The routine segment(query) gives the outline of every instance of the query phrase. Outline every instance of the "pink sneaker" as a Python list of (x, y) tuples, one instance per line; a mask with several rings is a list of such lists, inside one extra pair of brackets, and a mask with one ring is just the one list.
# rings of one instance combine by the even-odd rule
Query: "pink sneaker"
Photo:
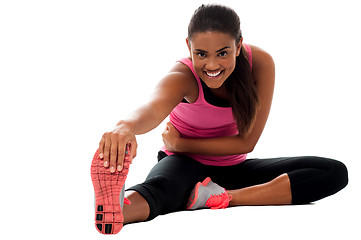
[(105, 168), (103, 161), (99, 156), (97, 150), (93, 158), (91, 166), (91, 176), (95, 194), (95, 224), (98, 231), (103, 234), (116, 234), (123, 228), (123, 216), (122, 212), (123, 202), (126, 204), (130, 204), (129, 200), (124, 198), (124, 185), (129, 169), (130, 162), (129, 157), (129, 153), (126, 155), (122, 171), (118, 172), (110, 173), (109, 168)]
[(198, 182), (192, 191), (187, 205), (187, 209), (192, 210), (205, 208), (218, 209), (223, 209), (229, 206), (229, 202), (230, 202), (233, 196), (228, 195), (228, 191), (216, 184), (211, 181), (211, 178), (207, 177), (202, 183)]

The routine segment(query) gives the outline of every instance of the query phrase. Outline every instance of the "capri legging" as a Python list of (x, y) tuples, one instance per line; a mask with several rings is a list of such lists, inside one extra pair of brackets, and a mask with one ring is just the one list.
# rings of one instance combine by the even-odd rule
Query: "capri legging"
[(150, 208), (150, 214), (147, 220), (150, 220), (159, 215), (185, 210), (188, 199), (192, 190), (197, 182), (202, 181), (207, 177), (211, 177), (212, 181), (228, 190), (238, 189), (268, 182), (281, 175), (287, 173), (290, 179), (292, 196), (292, 204), (303, 204), (310, 203), (331, 195), (337, 192), (346, 186), (348, 182), (348, 175), (347, 170), (344, 164), (338, 161), (330, 159), (310, 156), (298, 157), (289, 157), (266, 159), (249, 159), (237, 165), (224, 167), (204, 165), (191, 158), (181, 155), (177, 155), (167, 156), (164, 152), (159, 152), (158, 157), (159, 162), (151, 170), (144, 183), (137, 185), (127, 190), (132, 190), (136, 191), (143, 196), (148, 203)]

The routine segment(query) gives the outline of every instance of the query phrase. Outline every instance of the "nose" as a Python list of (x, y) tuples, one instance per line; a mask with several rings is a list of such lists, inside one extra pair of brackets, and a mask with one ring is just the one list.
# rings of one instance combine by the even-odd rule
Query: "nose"
[(219, 69), (219, 65), (217, 61), (215, 60), (217, 59), (208, 59), (208, 60), (205, 67), (206, 67), (207, 70), (215, 70)]

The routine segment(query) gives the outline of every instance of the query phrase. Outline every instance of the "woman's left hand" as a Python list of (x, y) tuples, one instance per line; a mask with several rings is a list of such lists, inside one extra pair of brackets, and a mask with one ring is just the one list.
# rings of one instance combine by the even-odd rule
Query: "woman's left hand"
[(166, 128), (162, 134), (164, 144), (166, 149), (171, 152), (180, 152), (179, 146), (180, 144), (181, 139), (182, 139), (180, 134), (178, 130), (169, 122), (168, 122), (166, 126)]

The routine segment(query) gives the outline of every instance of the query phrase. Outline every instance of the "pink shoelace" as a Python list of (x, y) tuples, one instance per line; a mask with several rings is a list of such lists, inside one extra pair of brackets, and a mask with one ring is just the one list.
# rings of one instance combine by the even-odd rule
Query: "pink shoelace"
[(131, 205), (131, 201), (129, 199), (125, 198), (124, 199), (124, 204), (129, 205)]
[(205, 205), (210, 208), (213, 209), (224, 209), (228, 207), (229, 206), (229, 202), (232, 200), (232, 196), (230, 195), (228, 195), (228, 191), (218, 195), (212, 195), (207, 201)]

